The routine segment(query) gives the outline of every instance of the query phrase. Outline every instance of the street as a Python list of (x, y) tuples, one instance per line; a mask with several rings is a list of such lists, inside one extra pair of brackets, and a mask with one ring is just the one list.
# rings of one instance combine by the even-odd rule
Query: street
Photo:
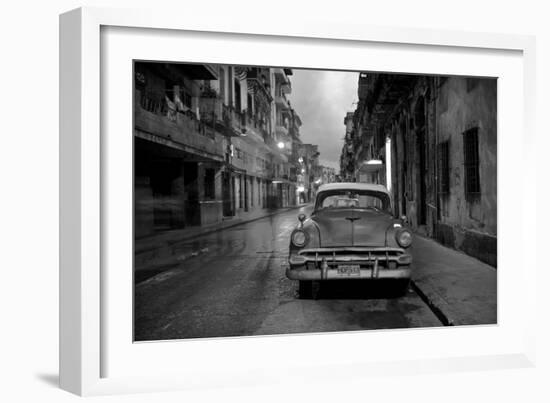
[[(338, 71), (262, 66), (140, 61), (134, 62), (134, 257), (134, 339), (138, 341), (380, 329), (497, 324), (497, 82), (495, 78), (377, 73), (365, 71)], [(311, 215), (313, 202), (323, 211), (292, 233), (300, 214)], [(359, 246), (360, 250), (339, 250)], [(330, 265), (323, 255), (332, 256)], [(399, 288), (396, 279), (404, 279)]]
[(429, 307), (411, 287), (404, 297), (395, 298), (389, 284), (345, 281), (323, 285), (321, 300), (298, 299), (296, 283), (285, 277), (290, 232), (296, 224), (298, 213), (310, 214), (311, 209), (309, 205), (197, 237), (178, 246), (182, 250), (192, 250), (200, 252), (186, 255), (167, 269), (153, 273), (146, 279), (141, 278), (135, 287), (135, 341), (293, 333), (442, 326), (442, 323)]

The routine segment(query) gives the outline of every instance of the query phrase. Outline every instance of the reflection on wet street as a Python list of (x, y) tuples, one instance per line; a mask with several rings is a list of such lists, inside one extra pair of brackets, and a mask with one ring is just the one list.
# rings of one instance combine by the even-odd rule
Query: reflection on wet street
[(297, 215), (302, 212), (309, 214), (312, 207), (302, 207), (198, 237), (178, 244), (180, 258), (163, 270), (150, 274), (137, 282), (135, 290), (135, 341), (191, 338), (352, 330), (441, 326), (441, 323), (416, 293), (410, 289), (404, 297), (395, 298), (390, 287), (383, 283), (370, 284), (346, 281), (323, 285), (322, 298), (318, 300), (298, 299), (296, 283), (286, 278), (285, 273), (288, 252), (289, 236), (297, 221)]

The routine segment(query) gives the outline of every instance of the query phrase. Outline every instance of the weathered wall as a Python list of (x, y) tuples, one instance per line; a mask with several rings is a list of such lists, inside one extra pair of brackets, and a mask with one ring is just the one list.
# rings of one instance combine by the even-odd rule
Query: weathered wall
[[(497, 103), (497, 79), (470, 79), (462, 77), (450, 77), (441, 86), (437, 103), (438, 118), (437, 125), (439, 141), (449, 140), (450, 194), (440, 195), (441, 213), (437, 236), (440, 241), (453, 246), (496, 266), (497, 243), (496, 239), (497, 231), (497, 128), (496, 123)], [(465, 195), (464, 152), (463, 133), (472, 128), (478, 128), (479, 175), (481, 192), (478, 198), (468, 199)]]
[[(465, 77), (449, 77), (445, 79), (436, 79), (432, 77), (419, 77), (411, 91), (401, 101), (389, 120), (385, 122), (386, 133), (392, 137), (393, 178), (395, 210), (398, 214), (407, 216), (412, 227), (442, 242), (496, 266), (497, 200), (497, 178), (496, 79), (469, 79)], [(481, 192), (478, 197), (466, 197), (465, 186), (463, 133), (472, 128), (478, 128), (479, 175)], [(442, 173), (438, 171), (438, 144), (449, 140), (449, 193), (441, 195), (438, 188)], [(423, 223), (419, 212), (423, 205), (425, 210)], [(421, 153), (425, 158), (421, 164)], [(424, 194), (422, 199), (422, 186)]]
[[(496, 103), (496, 80), (487, 79), (479, 80), (473, 89), (467, 91), (467, 79), (460, 77), (450, 77), (442, 86), (437, 104), (438, 116), (438, 128), (439, 142), (450, 140), (450, 193), (441, 197), (443, 223), (453, 225), (491, 235), (496, 235), (497, 227), (497, 154)], [(465, 199), (463, 134), (467, 129), (478, 127), (481, 194), (479, 200), (469, 201)]]

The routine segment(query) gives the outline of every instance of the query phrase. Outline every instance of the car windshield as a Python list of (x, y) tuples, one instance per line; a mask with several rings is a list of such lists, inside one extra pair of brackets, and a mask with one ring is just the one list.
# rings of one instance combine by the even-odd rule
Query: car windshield
[(326, 191), (321, 193), (317, 197), (315, 210), (356, 208), (361, 209), (370, 209), (384, 211), (390, 211), (390, 201), (388, 195), (382, 192), (362, 190), (355, 190), (343, 189), (341, 190)]

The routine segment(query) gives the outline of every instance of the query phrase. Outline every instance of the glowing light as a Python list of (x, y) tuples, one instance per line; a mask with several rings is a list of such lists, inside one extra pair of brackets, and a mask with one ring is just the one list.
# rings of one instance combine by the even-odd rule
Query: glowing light
[(278, 142), (277, 146), (281, 149), (285, 147), (283, 146), (285, 146), (283, 142)]
[(299, 163), (303, 163), (303, 159), (301, 156), (298, 160)]
[(378, 159), (373, 159), (366, 161), (366, 164), (371, 165), (381, 165), (382, 163), (382, 161)]
[(305, 187), (303, 186), (298, 186), (297, 189), (298, 192), (303, 192), (305, 191)]
[(386, 186), (389, 192), (392, 190), (392, 171), (391, 167), (392, 163), (391, 156), (391, 138), (387, 138), (386, 141), (385, 149), (386, 157)]

